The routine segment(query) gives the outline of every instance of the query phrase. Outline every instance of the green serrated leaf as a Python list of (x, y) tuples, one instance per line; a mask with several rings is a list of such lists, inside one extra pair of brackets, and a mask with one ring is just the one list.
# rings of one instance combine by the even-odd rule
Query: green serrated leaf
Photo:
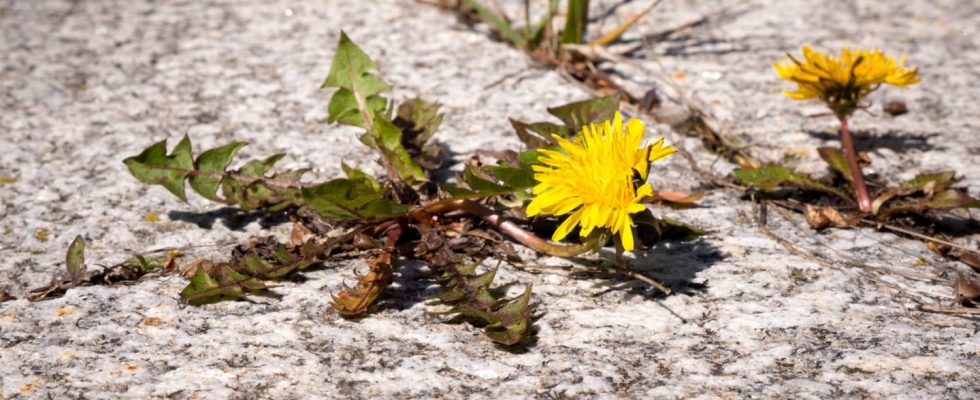
[(469, 189), (461, 187), (448, 184), (445, 184), (440, 186), (447, 193), (454, 198), (461, 199), (468, 199), (475, 198), (484, 197), (484, 195), (478, 192), (473, 191)]
[(266, 261), (261, 257), (253, 252), (251, 252), (245, 256), (243, 264), (241, 268), (241, 272), (252, 276), (263, 276), (276, 267), (272, 264)]
[(583, 127), (591, 123), (604, 121), (613, 119), (617, 110), (619, 109), (619, 99), (615, 96), (608, 96), (575, 102), (548, 109), (549, 113), (561, 119), (572, 132), (576, 134), (580, 132)]
[[(361, 112), (355, 96), (351, 90), (344, 88), (339, 88), (333, 95), (328, 105), (328, 123), (338, 122), (345, 125), (361, 127), (366, 127), (363, 116)], [(387, 106), (387, 100), (383, 97), (376, 95), (372, 95), (365, 98), (365, 104), (371, 113), (383, 113)]]
[(460, 302), (453, 307), (450, 311), (452, 313), (458, 314), (457, 318), (469, 321), (482, 326), (496, 323), (497, 321), (496, 317), (491, 313), (483, 309), (477, 307), (470, 303), (464, 302)]
[(332, 62), (330, 71), (322, 86), (323, 88), (332, 87), (344, 88), (365, 99), (376, 94), (389, 90), (389, 86), (381, 80), (379, 76), (373, 73), (377, 68), (376, 64), (342, 31)]
[(436, 133), (443, 119), (443, 114), (439, 113), (440, 104), (427, 102), (417, 98), (415, 98), (401, 104), (398, 108), (395, 124), (403, 127), (410, 141), (420, 148)]
[[(479, 169), (472, 166), (466, 166), (461, 180), (467, 184), (468, 188), (457, 187), (450, 185), (443, 185), (442, 188), (455, 198), (472, 198), (505, 195), (511, 195), (515, 198), (497, 198), (506, 207), (518, 207), (531, 198), (525, 191), (537, 184), (531, 165), (536, 162), (539, 153), (533, 149), (518, 154), (519, 168), (501, 160), (497, 166), (485, 166)], [(486, 173), (491, 173), (493, 177)]]
[(542, 152), (535, 150), (531, 149), (533, 150), (528, 150), (518, 153), (518, 159), (519, 163), (523, 166), (530, 166), (538, 163), (538, 159)]
[(900, 184), (899, 188), (905, 193), (912, 193), (922, 191), (936, 192), (946, 190), (953, 184), (959, 181), (955, 176), (955, 171), (941, 171), (943, 172), (922, 174), (918, 175), (914, 178)]
[(269, 179), (272, 180), (282, 181), (297, 182), (301, 179), (302, 176), (311, 170), (311, 168), (300, 168), (293, 170), (289, 170), (273, 174)]
[(79, 280), (80, 274), (84, 267), (84, 253), (85, 243), (84, 239), (81, 235), (77, 235), (70, 245), (66, 254), (66, 268), (68, 277), (73, 283), (77, 283)]
[(264, 177), (267, 172), (280, 160), (286, 155), (282, 153), (278, 153), (261, 160), (250, 160), (243, 166), (237, 170), (238, 173), (246, 176), (259, 178)]
[[(882, 206), (894, 198), (901, 196), (906, 196), (921, 192), (927, 194), (927, 197), (931, 197), (934, 193), (946, 190), (953, 184), (959, 181), (955, 176), (954, 171), (944, 171), (935, 173), (920, 174), (913, 178), (902, 183), (897, 187), (889, 189), (878, 195), (872, 204), (872, 213), (878, 215)], [(887, 213), (894, 213), (896, 210), (892, 210)]]
[(514, 189), (498, 184), (488, 177), (484, 176), (473, 167), (468, 165), (464, 170), (464, 179), (471, 190), (484, 196), (503, 194), (512, 192)]
[(554, 143), (550, 135), (555, 134), (564, 137), (569, 137), (573, 132), (570, 128), (563, 126), (547, 122), (527, 123), (509, 118), (510, 122), (520, 140), (526, 145), (528, 149), (537, 149), (552, 146)]
[[(929, 197), (912, 200), (902, 201), (897, 204), (882, 208), (877, 214), (880, 217), (885, 219), (889, 218), (893, 215), (911, 212), (925, 212), (934, 211), (938, 212), (947, 211), (955, 209), (980, 208), (980, 199), (973, 198), (963, 191), (955, 189), (947, 189)], [(875, 205), (881, 206), (877, 202)]]
[(496, 268), (480, 274), (476, 274), (476, 267), (471, 265), (457, 265), (454, 270), (448, 270), (436, 279), (444, 288), (443, 292), (435, 296), (437, 303), (452, 307), (447, 311), (436, 314), (441, 315), (456, 315), (452, 320), (465, 320), (484, 327), (486, 335), (500, 344), (511, 345), (520, 342), (530, 331), (530, 310), (529, 306), (531, 291), (530, 287), (526, 288), (523, 294), (512, 299), (498, 299), (490, 290), (490, 286), (496, 274)]
[[(251, 160), (237, 170), (233, 172), (232, 176), (226, 175), (221, 182), (222, 195), (228, 200), (238, 204), (243, 209), (248, 210), (267, 207), (272, 211), (278, 208), (287, 206), (299, 200), (299, 189), (274, 189), (265, 184), (266, 174), (279, 160), (283, 158), (285, 154), (276, 154), (260, 160)], [(298, 177), (305, 170), (298, 170), (285, 173), (286, 178)], [(234, 176), (242, 176), (257, 179), (251, 181), (238, 178)]]
[(199, 172), (204, 173), (190, 176), (189, 181), (191, 188), (204, 198), (214, 201), (220, 201), (217, 195), (217, 191), (222, 179), (225, 170), (238, 150), (246, 144), (242, 142), (234, 142), (229, 144), (208, 150), (200, 154), (194, 164)]
[(495, 277), (497, 272), (497, 268), (493, 268), (485, 272), (477, 275), (467, 279), (467, 285), (471, 287), (478, 288), (488, 288), (491, 283)]
[(162, 141), (150, 146), (137, 156), (127, 158), (123, 161), (127, 166), (132, 175), (143, 183), (161, 185), (181, 200), (187, 201), (184, 189), (184, 180), (190, 172), (194, 170), (194, 165), (191, 153), (191, 143), (189, 137), (185, 135), (169, 156), (166, 152), (166, 140)]
[(202, 268), (198, 268), (188, 285), (181, 291), (180, 296), (184, 299), (192, 304), (198, 305), (225, 299), (240, 299), (246, 297), (242, 287), (236, 284), (248, 278), (233, 271), (231, 271), (228, 277), (232, 284), (223, 283), (213, 278)]
[(852, 197), (845, 193), (835, 188), (812, 179), (802, 174), (798, 174), (788, 167), (773, 164), (753, 169), (736, 169), (731, 173), (735, 178), (743, 183), (753, 185), (764, 191), (772, 191), (778, 187), (787, 185), (809, 190), (814, 190), (837, 196), (842, 199), (850, 202), (854, 201)]
[(777, 165), (770, 165), (755, 169), (736, 169), (732, 173), (735, 178), (744, 183), (753, 185), (765, 191), (771, 191), (787, 183), (802, 182), (806, 180), (803, 176), (797, 175), (791, 168)]
[(497, 321), (487, 326), (485, 329), (486, 334), (493, 340), (499, 343), (507, 345), (512, 345), (518, 343), (529, 333), (531, 312), (530, 309), (530, 301), (532, 289), (529, 285), (522, 294), (513, 299), (506, 301), (503, 306), (493, 313)]
[(345, 163), (341, 162), (341, 168), (347, 177), (352, 181), (359, 185), (368, 185), (375, 191), (381, 191), (381, 184), (374, 178), (368, 174), (358, 169), (351, 167)]
[[(236, 142), (206, 151), (198, 157), (196, 161), (192, 158), (190, 139), (185, 135), (170, 155), (166, 155), (166, 141), (155, 143), (136, 156), (125, 159), (124, 162), (135, 177), (145, 183), (162, 185), (177, 197), (186, 201), (184, 180), (189, 180), (193, 190), (208, 199), (228, 204), (238, 203), (245, 210), (263, 207), (273, 211), (295, 204), (299, 197), (299, 190), (290, 183), (299, 179), (306, 169), (295, 170), (277, 174), (270, 179), (276, 179), (278, 183), (270, 186), (265, 175), (284, 154), (274, 155), (262, 160), (252, 160), (236, 171), (225, 171), (233, 156), (245, 144)], [(216, 193), (220, 185), (223, 198), (219, 198)]]
[(306, 205), (311, 209), (325, 218), (335, 221), (348, 221), (353, 220), (370, 221), (391, 218), (404, 215), (410, 210), (410, 206), (399, 204), (386, 199), (383, 192), (361, 180), (341, 179), (333, 180), (323, 184), (303, 189), (302, 194)]
[(537, 184), (537, 182), (534, 178), (534, 172), (529, 168), (519, 168), (506, 165), (500, 165), (496, 166), (487, 166), (483, 168), (492, 173), (498, 179), (511, 191), (527, 189)]
[(276, 249), (273, 254), (275, 258), (274, 262), (264, 259), (252, 250), (245, 256), (240, 272), (257, 278), (266, 279), (278, 279), (296, 270), (302, 270), (313, 264), (317, 261), (315, 257), (306, 257), (302, 254), (311, 253), (315, 253), (319, 251), (320, 247), (308, 248), (304, 249), (305, 253), (298, 254), (291, 253), (285, 245), (280, 244)]
[(484, 167), (509, 188), (513, 191), (523, 190), (534, 186), (538, 183), (534, 177), (534, 172), (529, 164), (524, 164), (520, 167), (516, 167), (505, 164), (501, 165)]
[(387, 159), (391, 162), (392, 166), (402, 179), (410, 183), (427, 181), (424, 171), (414, 162), (402, 143), (402, 131), (388, 119), (382, 115), (376, 113), (373, 128), (371, 133), (376, 139), (376, 143), (379, 149)]

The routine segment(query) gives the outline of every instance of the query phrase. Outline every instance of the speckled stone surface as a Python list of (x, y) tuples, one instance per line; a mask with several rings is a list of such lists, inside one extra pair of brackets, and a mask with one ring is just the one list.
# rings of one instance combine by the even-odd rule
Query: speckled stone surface
[[(619, 81), (641, 97), (650, 88), (666, 89), (653, 75), (666, 75), (688, 93), (695, 95), (718, 120), (718, 128), (742, 147), (765, 161), (788, 161), (809, 172), (822, 172), (824, 167), (814, 149), (819, 146), (839, 146), (837, 118), (826, 116), (827, 108), (817, 101), (793, 101), (780, 93), (796, 86), (777, 77), (772, 64), (788, 60), (787, 53), (800, 57), (802, 45), (837, 55), (842, 47), (878, 48), (899, 59), (905, 53), (908, 67), (919, 67), (921, 83), (902, 89), (885, 85), (868, 97), (868, 112), (857, 112), (850, 122), (858, 150), (867, 152), (872, 162), (866, 173), (878, 173), (891, 183), (911, 178), (918, 172), (956, 168), (974, 195), (980, 192), (980, 144), (977, 139), (980, 128), (980, 107), (976, 107), (980, 85), (978, 76), (980, 21), (980, 5), (966, 1), (911, 1), (898, 3), (876, 1), (756, 1), (744, 2), (713, 0), (709, 1), (665, 1), (609, 50), (614, 53), (634, 49), (629, 58), (640, 66), (621, 65), (612, 68)], [(592, 37), (624, 21), (629, 15), (644, 10), (650, 2), (596, 1), (593, 12), (609, 16), (593, 25)], [(882, 110), (883, 103), (890, 100), (906, 102), (909, 113), (893, 117)], [(707, 15), (707, 21), (657, 40), (658, 34), (702, 20)]]
[[(147, 280), (125, 287), (80, 287), (57, 299), (35, 303), (19, 300), (0, 303), (0, 398), (370, 398), (387, 397), (512, 398), (542, 397), (725, 398), (768, 397), (977, 398), (980, 355), (977, 320), (916, 312), (896, 291), (949, 303), (954, 297), (947, 278), (966, 267), (934, 257), (921, 243), (869, 230), (829, 230), (814, 235), (800, 218), (770, 212), (770, 229), (835, 265), (830, 269), (792, 254), (756, 229), (751, 204), (726, 191), (714, 191), (696, 209), (655, 211), (715, 231), (695, 242), (665, 242), (633, 261), (634, 268), (670, 285), (677, 293), (664, 299), (635, 281), (599, 276), (578, 276), (534, 265), (567, 265), (563, 260), (530, 256), (527, 272), (502, 265), (498, 281), (533, 285), (539, 317), (531, 346), (518, 353), (495, 347), (472, 326), (443, 324), (419, 298), (431, 293), (424, 266), (404, 266), (377, 313), (355, 323), (330, 312), (329, 296), (363, 264), (357, 261), (328, 265), (283, 282), (274, 292), (282, 296), (194, 307), (180, 303), (177, 293), (186, 282), (175, 276)], [(86, 237), (88, 262), (106, 265), (154, 248), (194, 245), (193, 256), (221, 256), (233, 243), (268, 232), (285, 238), (290, 225), (225, 210), (194, 197), (184, 205), (160, 187), (145, 187), (132, 179), (120, 161), (164, 137), (174, 142), (186, 131), (199, 149), (235, 140), (249, 141), (239, 160), (283, 151), (285, 167), (313, 166), (315, 180), (337, 177), (340, 160), (379, 173), (352, 130), (327, 124), (325, 106), (330, 93), (319, 89), (341, 28), (375, 59), (398, 100), (418, 96), (444, 103), (447, 117), (438, 136), (461, 161), (479, 149), (518, 149), (506, 118), (544, 119), (546, 107), (589, 97), (556, 73), (536, 68), (522, 53), (490, 40), (437, 9), (410, 1), (308, 2), (6, 2), (0, 8), (0, 174), (17, 180), (0, 185), (0, 289), (18, 297), (61, 273), (65, 248), (77, 233)], [(813, 161), (812, 146), (832, 142), (832, 121), (802, 118), (807, 106), (780, 98), (770, 63), (803, 42), (832, 47), (859, 35), (858, 44), (909, 52), (910, 64), (921, 66), (925, 83), (906, 91), (886, 89), (879, 94), (906, 99), (912, 112), (898, 118), (859, 116), (854, 125), (895, 144), (871, 152), (875, 165), (892, 166), (907, 175), (944, 166), (957, 167), (977, 196), (976, 91), (976, 6), (856, 4), (833, 14), (806, 4), (792, 6), (758, 1), (747, 13), (688, 32), (685, 41), (652, 45), (640, 63), (672, 74), (705, 101), (730, 129), (771, 156), (808, 150), (800, 165)], [(728, 4), (667, 0), (636, 32), (657, 32)], [(650, 180), (656, 187), (692, 190), (702, 185), (681, 157), (659, 163)], [(718, 172), (732, 167), (699, 150), (699, 143), (651, 124), (651, 138), (660, 133)], [(606, 27), (644, 4), (633, 2), (611, 13)], [(881, 269), (938, 277), (934, 281), (897, 278)], [(959, 239), (975, 247), (976, 235)], [(599, 12), (613, 3), (593, 2)]]

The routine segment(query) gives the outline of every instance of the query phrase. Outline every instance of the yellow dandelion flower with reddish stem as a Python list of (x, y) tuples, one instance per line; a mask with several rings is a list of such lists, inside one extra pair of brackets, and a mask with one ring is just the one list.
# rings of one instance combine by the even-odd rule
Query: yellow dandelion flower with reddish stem
[(804, 60), (799, 60), (788, 54), (790, 61), (783, 64), (775, 63), (774, 67), (781, 78), (797, 84), (797, 91), (783, 91), (787, 97), (799, 100), (812, 99), (822, 99), (836, 115), (846, 117), (856, 109), (863, 98), (883, 84), (887, 84), (899, 87), (905, 87), (920, 82), (917, 68), (904, 68), (906, 58), (904, 54), (898, 61), (878, 50), (842, 49), (839, 58), (813, 50), (809, 47), (802, 47)]
[(664, 146), (662, 138), (650, 145), (641, 146), (645, 129), (641, 121), (632, 118), (624, 127), (621, 114), (617, 112), (613, 120), (584, 127), (580, 135), (572, 141), (553, 134), (561, 150), (541, 150), (542, 155), (537, 159), (540, 164), (533, 167), (538, 184), (533, 189), (534, 198), (527, 207), (527, 216), (546, 215), (560, 216), (570, 214), (554, 232), (552, 241), (561, 241), (577, 227), (581, 227), (580, 236), (587, 237), (596, 229), (605, 230), (616, 237), (624, 250), (630, 251), (635, 247), (631, 214), (647, 209), (640, 201), (653, 193), (652, 187), (646, 183), (650, 163), (674, 153), (676, 149), (670, 146)]
[(815, 51), (806, 46), (802, 49), (805, 61), (798, 60), (791, 55), (787, 54), (791, 61), (783, 64), (775, 63), (774, 67), (781, 78), (797, 84), (797, 91), (783, 91), (785, 95), (796, 100), (819, 99), (825, 102), (830, 109), (839, 119), (841, 126), (840, 134), (855, 190), (859, 208), (864, 212), (872, 212), (872, 206), (860, 167), (857, 163), (856, 154), (848, 127), (848, 117), (861, 106), (861, 101), (870, 93), (883, 84), (905, 87), (919, 82), (918, 68), (905, 68), (904, 64), (906, 59), (904, 55), (897, 61), (878, 50), (843, 49), (839, 58)]

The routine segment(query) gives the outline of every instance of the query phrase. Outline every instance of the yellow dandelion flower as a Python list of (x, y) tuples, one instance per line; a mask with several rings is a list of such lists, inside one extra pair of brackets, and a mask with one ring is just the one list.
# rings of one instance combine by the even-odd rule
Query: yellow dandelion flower
[(797, 91), (783, 91), (787, 97), (799, 100), (817, 98), (823, 100), (839, 116), (848, 116), (857, 108), (860, 100), (883, 84), (888, 84), (899, 87), (905, 87), (919, 82), (918, 68), (904, 68), (905, 54), (897, 61), (878, 50), (842, 49), (840, 58), (818, 52), (803, 46), (804, 63), (788, 54), (791, 61), (783, 64), (775, 63), (774, 67), (781, 78), (797, 84)]
[(617, 112), (613, 120), (584, 127), (580, 135), (573, 141), (553, 135), (562, 151), (541, 150), (540, 164), (533, 167), (538, 184), (532, 189), (535, 197), (527, 207), (527, 216), (546, 215), (560, 216), (571, 213), (554, 232), (552, 241), (561, 241), (577, 226), (581, 226), (580, 236), (586, 237), (596, 228), (605, 229), (619, 237), (623, 249), (630, 251), (634, 246), (632, 219), (630, 215), (646, 209), (639, 201), (653, 193), (652, 187), (646, 183), (650, 163), (674, 153), (677, 149), (664, 145), (663, 137), (651, 145), (641, 146), (645, 128), (642, 122), (632, 118), (624, 128), (621, 114)]

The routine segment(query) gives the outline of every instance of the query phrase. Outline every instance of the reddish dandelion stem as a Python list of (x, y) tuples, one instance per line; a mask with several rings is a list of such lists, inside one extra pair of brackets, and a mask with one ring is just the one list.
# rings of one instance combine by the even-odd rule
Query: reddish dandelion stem
[(852, 137), (849, 131), (847, 117), (840, 117), (839, 119), (841, 126), (840, 132), (846, 158), (853, 177), (853, 182), (856, 192), (859, 206), (862, 212), (872, 212), (872, 206), (863, 175), (857, 161), (857, 156), (854, 147)]
[(598, 248), (603, 244), (600, 240), (590, 240), (584, 243), (573, 245), (562, 245), (551, 243), (518, 226), (513, 222), (504, 218), (490, 209), (483, 205), (467, 199), (446, 199), (419, 208), (412, 212), (411, 217), (423, 222), (433, 214), (441, 214), (453, 211), (461, 210), (479, 217), (513, 239), (538, 252), (559, 257), (573, 257)]

